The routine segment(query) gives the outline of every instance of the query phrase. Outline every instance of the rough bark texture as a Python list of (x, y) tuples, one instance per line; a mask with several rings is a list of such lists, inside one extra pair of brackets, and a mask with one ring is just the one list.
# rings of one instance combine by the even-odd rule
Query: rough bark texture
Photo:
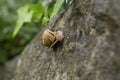
[[(120, 25), (119, 20), (120, 22), (120, 15), (119, 17), (120, 12), (119, 7), (120, 9), (120, 0), (75, 0), (65, 11), (57, 16), (57, 17), (50, 21), (50, 23), (43, 29), (25, 49), (22, 54), (18, 62), (18, 63), (13, 80), (120, 80), (120, 34)], [(43, 31), (48, 28), (54, 30), (61, 30), (64, 32), (65, 38), (63, 44), (61, 45), (56, 49), (51, 49), (41, 45), (41, 36)]]

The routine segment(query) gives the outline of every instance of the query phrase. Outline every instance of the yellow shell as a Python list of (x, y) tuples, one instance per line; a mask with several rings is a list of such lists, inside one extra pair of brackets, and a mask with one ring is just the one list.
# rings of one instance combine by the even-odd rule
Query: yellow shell
[(53, 32), (49, 30), (45, 30), (42, 35), (42, 43), (44, 46), (48, 46), (49, 47), (53, 44), (56, 39), (54, 32)]
[(56, 42), (60, 41), (61, 42), (62, 41), (64, 37), (62, 31), (54, 31), (54, 32), (47, 29), (47, 30), (44, 31), (42, 35), (42, 44), (45, 46), (51, 47), (55, 45), (56, 43)]

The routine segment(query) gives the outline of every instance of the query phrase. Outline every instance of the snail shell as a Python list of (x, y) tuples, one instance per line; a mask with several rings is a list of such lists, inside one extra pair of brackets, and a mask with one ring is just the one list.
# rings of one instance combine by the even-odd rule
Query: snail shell
[(61, 42), (62, 42), (64, 38), (63, 33), (62, 31), (52, 31), (48, 29), (44, 31), (42, 35), (42, 45), (49, 47), (53, 47), (58, 41)]

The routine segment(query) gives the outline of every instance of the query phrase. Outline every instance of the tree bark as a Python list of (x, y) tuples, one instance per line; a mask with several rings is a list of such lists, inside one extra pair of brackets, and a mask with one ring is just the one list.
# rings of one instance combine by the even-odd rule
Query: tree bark
[[(16, 69), (13, 80), (120, 80), (120, 35), (119, 37), (120, 31), (120, 15), (119, 17), (120, 12), (119, 7), (120, 9), (120, 0), (74, 0), (73, 3), (66, 8), (65, 11), (56, 16), (55, 18), (51, 20), (47, 26), (41, 31), (25, 49), (22, 53), (21, 58), (20, 56), (19, 62)], [(58, 30), (62, 30), (65, 36), (65, 38), (63, 44), (59, 46), (55, 49), (49, 48), (42, 45), (41, 44), (41, 36), (44, 30), (46, 30), (47, 29)]]

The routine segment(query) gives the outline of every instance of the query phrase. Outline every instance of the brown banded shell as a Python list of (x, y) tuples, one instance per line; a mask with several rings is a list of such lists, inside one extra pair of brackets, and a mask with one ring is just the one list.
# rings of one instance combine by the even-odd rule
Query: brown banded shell
[(50, 30), (49, 31), (48, 29), (44, 31), (42, 35), (42, 43), (43, 45), (49, 47), (53, 47), (59, 40), (61, 43), (61, 40), (62, 42), (64, 37), (62, 31), (54, 31), (54, 32)]

